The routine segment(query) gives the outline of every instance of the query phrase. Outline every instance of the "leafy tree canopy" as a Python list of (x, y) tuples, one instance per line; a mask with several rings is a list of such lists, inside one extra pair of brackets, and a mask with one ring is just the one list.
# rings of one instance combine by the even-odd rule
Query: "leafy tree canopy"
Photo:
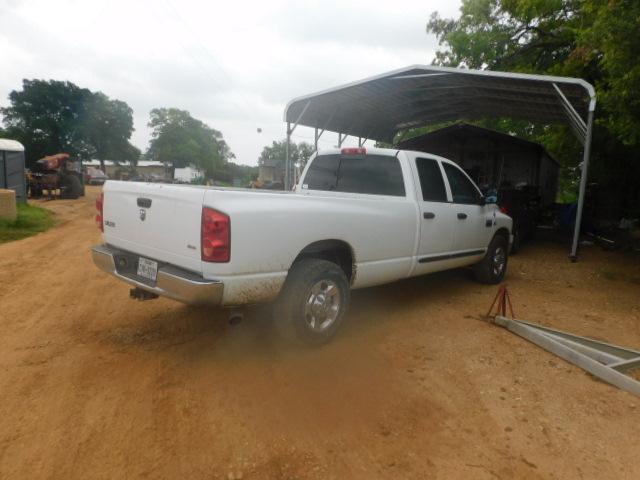
[[(458, 19), (443, 19), (434, 11), (427, 25), (427, 32), (435, 34), (441, 47), (433, 62), (437, 65), (582, 77), (595, 85), (598, 97), (593, 147), (593, 178), (632, 186), (640, 177), (640, 168), (636, 160), (640, 154), (640, 40), (640, 3), (636, 0), (463, 0)], [(568, 128), (561, 126), (535, 125), (503, 119), (495, 119), (476, 123), (542, 142), (568, 168), (576, 165), (581, 150)]]
[[(263, 165), (267, 162), (272, 162), (279, 168), (284, 169), (286, 157), (286, 138), (285, 140), (273, 141), (272, 145), (264, 147), (259, 158), (259, 165)], [(290, 144), (290, 157), (293, 164), (301, 168), (305, 166), (309, 158), (315, 151), (313, 146), (305, 142), (296, 143), (292, 142)]]
[(132, 110), (125, 102), (111, 99), (101, 92), (93, 92), (69, 82), (50, 80), (30, 80), (24, 79), (22, 91), (12, 91), (9, 96), (10, 106), (0, 110), (4, 118), (5, 130), (4, 135), (16, 139), (25, 145), (27, 158), (30, 163), (46, 155), (65, 152), (83, 159), (95, 158), (121, 160), (136, 160), (141, 152), (128, 141), (134, 129)]
[(640, 27), (640, 3), (636, 0), (464, 0), (459, 19), (442, 19), (435, 11), (427, 25), (427, 31), (435, 34), (445, 49), (437, 52), (434, 64), (498, 70), (553, 74), (585, 78), (596, 86), (599, 104), (599, 123), (626, 144), (640, 144)]
[(189, 112), (173, 108), (156, 108), (151, 111), (148, 125), (152, 130), (150, 145), (146, 157), (155, 160), (171, 164), (175, 169), (193, 165), (203, 171), (208, 178), (215, 178), (214, 173), (222, 169), (229, 160), (235, 157), (224, 140), (222, 133), (210, 127), (203, 122), (192, 117)]

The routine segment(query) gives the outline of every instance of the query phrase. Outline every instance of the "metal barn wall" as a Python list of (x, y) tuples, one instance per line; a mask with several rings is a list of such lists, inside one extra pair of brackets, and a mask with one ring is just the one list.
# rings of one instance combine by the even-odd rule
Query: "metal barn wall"
[(548, 206), (554, 203), (556, 198), (559, 169), (558, 165), (539, 145), (509, 137), (505, 135), (476, 127), (453, 126), (402, 142), (397, 147), (405, 149), (423, 151), (447, 158), (460, 165), (480, 187), (499, 186), (505, 188), (513, 188), (525, 184), (540, 187), (542, 205)]
[(25, 203), (27, 199), (27, 194), (25, 174), (25, 161), (24, 152), (10, 151), (0, 151), (0, 188), (11, 189), (16, 192), (16, 201)]
[(560, 167), (550, 156), (543, 152), (540, 162), (540, 184), (543, 204), (548, 205), (553, 203), (556, 201), (558, 193), (558, 183), (560, 172)]
[(462, 167), (472, 178), (479, 185), (493, 184), (498, 178), (507, 179), (512, 186), (522, 183), (537, 184), (537, 163), (539, 159), (539, 154), (535, 149), (516, 146), (508, 147), (498, 145), (490, 138), (469, 137), (461, 141), (456, 141), (455, 137), (445, 136), (442, 139), (430, 139), (427, 145), (402, 145), (402, 148), (420, 149), (450, 159)]

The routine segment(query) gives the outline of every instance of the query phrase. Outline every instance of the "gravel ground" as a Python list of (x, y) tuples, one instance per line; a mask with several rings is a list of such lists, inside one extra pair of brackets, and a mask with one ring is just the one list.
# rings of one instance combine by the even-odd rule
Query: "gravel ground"
[[(229, 311), (191, 308), (165, 299), (139, 303), (128, 299), (128, 287), (96, 270), (90, 260), (89, 247), (100, 240), (93, 219), (93, 200), (99, 189), (90, 187), (85, 200), (38, 202), (55, 212), (60, 224), (46, 233), (0, 247), (0, 479), (46, 478), (169, 478), (210, 479), (535, 478), (640, 479), (639, 431), (640, 399), (599, 381), (574, 366), (481, 319), (494, 297), (497, 288), (475, 284), (463, 269), (355, 292), (347, 324), (332, 343), (321, 349), (294, 348), (277, 339), (264, 308), (250, 309), (239, 324), (229, 324)], [(567, 262), (567, 247), (542, 240), (512, 257), (507, 278), (517, 317), (640, 349), (640, 268), (638, 259), (588, 246), (577, 264)]]

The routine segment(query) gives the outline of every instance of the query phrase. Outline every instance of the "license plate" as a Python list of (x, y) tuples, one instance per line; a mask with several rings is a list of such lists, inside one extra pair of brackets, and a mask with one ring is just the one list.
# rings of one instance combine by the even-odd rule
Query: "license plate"
[(137, 275), (148, 279), (154, 281), (156, 280), (158, 266), (158, 262), (141, 257), (138, 259)]

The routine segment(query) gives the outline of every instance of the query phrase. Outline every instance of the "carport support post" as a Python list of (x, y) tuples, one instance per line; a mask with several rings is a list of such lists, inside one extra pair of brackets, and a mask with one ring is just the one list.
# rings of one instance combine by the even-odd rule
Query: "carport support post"
[(285, 167), (284, 186), (286, 191), (290, 190), (289, 176), (290, 166), (290, 143), (292, 130), (291, 129), (291, 123), (287, 121), (287, 130), (285, 148)]
[(310, 105), (312, 101), (308, 101), (303, 108), (292, 127), (290, 121), (287, 121), (287, 131), (285, 147), (285, 179), (284, 184), (285, 190), (289, 191), (293, 186), (293, 180), (294, 178), (292, 164), (291, 166), (290, 149), (291, 135), (297, 126)]
[(577, 260), (577, 252), (581, 227), (581, 223), (583, 214), (584, 199), (586, 188), (592, 138), (593, 121), (595, 106), (595, 102), (593, 99), (589, 106), (586, 135), (584, 145), (581, 178), (579, 192), (573, 239), (572, 248), (570, 256), (571, 261), (574, 262)]

